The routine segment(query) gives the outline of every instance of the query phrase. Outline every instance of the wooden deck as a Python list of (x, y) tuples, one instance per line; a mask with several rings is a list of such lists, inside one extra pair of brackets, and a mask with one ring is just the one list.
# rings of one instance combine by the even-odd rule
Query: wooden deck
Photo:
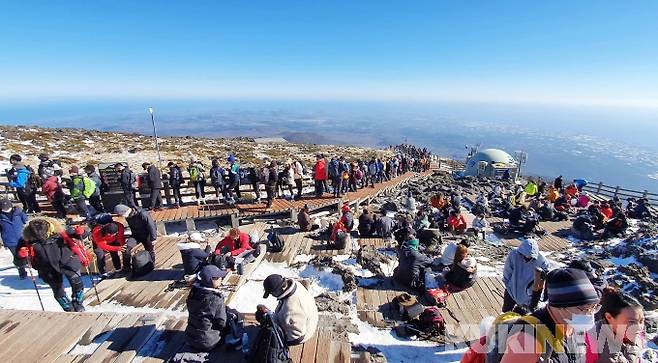
[[(183, 311), (185, 307), (185, 299), (189, 291), (187, 288), (178, 288), (168, 291), (167, 287), (174, 281), (183, 278), (182, 259), (176, 244), (179, 239), (175, 237), (161, 237), (155, 242), (156, 263), (155, 270), (146, 275), (130, 281), (125, 278), (109, 279), (101, 281), (97, 286), (98, 291), (101, 302), (109, 301), (123, 305), (141, 308), (156, 308), (177, 311)], [(232, 273), (225, 278), (225, 289), (227, 302), (231, 301), (237, 288), (243, 284), (247, 277), (255, 269), (265, 256), (262, 252), (256, 260), (246, 266), (243, 275)], [(263, 222), (239, 227), (247, 233), (254, 231), (260, 236), (264, 238), (266, 226)], [(86, 302), (92, 306), (99, 304), (97, 297), (93, 291), (88, 291), (85, 298)], [(108, 262), (108, 267), (112, 264)]]
[[(0, 312), (0, 341), (3, 347), (0, 351), (0, 362), (56, 362), (61, 363), (84, 362), (164, 362), (169, 360), (178, 352), (184, 349), (184, 331), (187, 324), (187, 318), (178, 318), (161, 314), (75, 313), (4, 310)], [(336, 340), (329, 330), (320, 329), (312, 339), (302, 345), (291, 347), (290, 352), (294, 362), (345, 363), (350, 362), (351, 348), (350, 344)], [(244, 361), (241, 352), (229, 352), (222, 346), (209, 354), (208, 361), (214, 362), (237, 363)], [(250, 338), (250, 342), (254, 342), (257, 329), (253, 316), (245, 316), (246, 331)]]
[[(567, 237), (573, 222), (570, 219), (569, 221), (553, 222), (547, 222), (543, 221), (538, 225), (546, 231), (546, 234), (540, 238), (536, 238), (539, 244), (540, 250), (547, 252), (555, 252), (564, 251), (570, 248), (571, 244)], [(516, 247), (520, 245), (523, 237), (517, 233), (509, 233), (505, 235), (495, 233), (498, 238), (506, 245), (512, 247)], [(492, 217), (487, 219), (491, 225), (504, 223), (504, 219), (496, 217)]]

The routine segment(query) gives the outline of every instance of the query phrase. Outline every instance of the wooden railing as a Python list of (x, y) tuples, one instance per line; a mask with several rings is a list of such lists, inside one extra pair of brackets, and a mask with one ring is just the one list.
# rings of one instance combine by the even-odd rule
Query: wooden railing
[(658, 194), (651, 193), (646, 190), (641, 191), (623, 188), (619, 186), (612, 186), (604, 184), (601, 182), (597, 183), (591, 183), (584, 187), (583, 190), (596, 195), (603, 196), (610, 198), (617, 197), (621, 199), (634, 198), (647, 198), (653, 205), (658, 204)]

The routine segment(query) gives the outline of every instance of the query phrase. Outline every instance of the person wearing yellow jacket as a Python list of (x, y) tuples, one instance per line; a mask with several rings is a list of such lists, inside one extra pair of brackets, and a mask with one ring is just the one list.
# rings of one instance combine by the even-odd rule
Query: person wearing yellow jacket
[(537, 195), (538, 193), (538, 187), (536, 183), (534, 181), (530, 180), (529, 180), (526, 185), (524, 189), (525, 192), (528, 197), (533, 197)]
[(96, 191), (96, 185), (94, 181), (88, 177), (82, 174), (77, 166), (72, 166), (69, 170), (70, 178), (71, 176), (70, 187), (71, 198), (75, 203), (80, 214), (88, 220), (92, 219), (92, 215), (86, 202)]

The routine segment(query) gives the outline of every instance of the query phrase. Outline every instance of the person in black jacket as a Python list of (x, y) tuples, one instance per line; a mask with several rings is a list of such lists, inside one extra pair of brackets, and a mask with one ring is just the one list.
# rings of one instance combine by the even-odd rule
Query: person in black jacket
[(169, 172), (169, 183), (172, 190), (173, 195), (175, 204), (175, 208), (179, 208), (183, 204), (181, 196), (181, 185), (183, 181), (182, 171), (178, 165), (174, 162), (168, 162)]
[(374, 221), (368, 210), (364, 209), (362, 213), (359, 217), (359, 222), (358, 229), (360, 237), (372, 237), (374, 232)]
[(265, 187), (266, 192), (267, 196), (267, 202), (266, 209), (271, 209), (274, 197), (275, 190), (278, 180), (277, 164), (276, 161), (271, 161), (267, 169), (268, 173), (269, 173)]
[(402, 246), (398, 253), (399, 263), (398, 267), (394, 270), (394, 278), (401, 283), (415, 290), (422, 292), (424, 292), (424, 285), (425, 271), (431, 265), (432, 260), (427, 256), (418, 251), (419, 241), (416, 239), (412, 239), (402, 245)]
[(150, 208), (157, 211), (162, 209), (163, 205), (161, 194), (161, 190), (163, 186), (161, 172), (156, 166), (146, 162), (142, 164), (143, 169), (148, 173), (147, 178), (147, 182), (150, 189)]
[[(130, 228), (131, 234), (131, 238), (128, 238), (125, 245), (127, 254), (130, 255), (131, 251), (138, 243), (142, 243), (146, 251), (148, 251), (151, 256), (152, 261), (155, 263), (154, 243), (157, 238), (157, 231), (155, 223), (151, 216), (148, 212), (138, 208), (131, 208), (122, 204), (118, 204), (115, 208), (115, 213), (124, 217)], [(128, 259), (127, 266), (124, 264), (124, 269), (130, 269), (130, 259)]]
[(130, 170), (128, 166), (121, 163), (116, 163), (115, 168), (119, 174), (119, 179), (121, 187), (123, 191), (125, 201), (128, 206), (132, 208), (136, 208), (137, 207), (135, 194), (137, 190), (136, 175)]
[[(23, 232), (23, 237), (19, 244), (20, 253), (31, 257), (32, 265), (38, 272), (40, 278), (50, 286), (53, 291), (55, 298), (65, 312), (84, 311), (83, 302), (84, 296), (83, 285), (80, 274), (82, 265), (79, 258), (56, 231), (62, 227), (55, 225), (56, 221), (52, 222), (43, 218), (39, 218), (30, 221), (26, 226)], [(72, 289), (72, 300), (67, 296), (63, 286), (63, 275), (67, 278)]]
[(226, 327), (227, 317), (225, 304), (223, 294), (217, 289), (221, 286), (222, 278), (227, 274), (214, 265), (205, 265), (197, 275), (197, 280), (193, 285), (186, 301), (188, 313), (188, 324), (185, 330), (185, 340), (187, 344), (201, 351), (210, 351), (216, 347), (220, 342), (222, 337), (222, 333)]
[(217, 201), (219, 203), (221, 203), (220, 194), (226, 201), (227, 199), (226, 186), (224, 177), (225, 169), (221, 167), (218, 159), (212, 159), (212, 166), (210, 170), (211, 185), (215, 188)]

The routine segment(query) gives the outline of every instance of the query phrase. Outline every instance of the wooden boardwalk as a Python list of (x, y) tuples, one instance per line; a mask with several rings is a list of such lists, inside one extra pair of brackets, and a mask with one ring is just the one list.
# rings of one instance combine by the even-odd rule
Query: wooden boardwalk
[[(545, 235), (539, 238), (535, 238), (539, 244), (540, 250), (547, 252), (555, 252), (564, 251), (571, 248), (571, 243), (567, 238), (573, 222), (569, 220), (570, 221), (552, 222), (541, 221), (539, 225), (546, 231)], [(512, 233), (514, 232), (503, 235), (495, 233), (498, 238), (506, 245), (510, 247), (517, 247), (521, 242), (523, 237), (518, 233)], [(492, 217), (487, 219), (491, 225), (503, 224), (504, 219), (497, 217)]]
[[(178, 311), (183, 311), (185, 307), (185, 300), (189, 291), (187, 288), (176, 288), (172, 290), (167, 289), (172, 282), (183, 278), (182, 259), (176, 244), (180, 238), (174, 237), (161, 237), (155, 242), (156, 263), (155, 270), (144, 276), (129, 280), (125, 278), (109, 279), (101, 281), (97, 287), (101, 302), (109, 301), (123, 305), (141, 308), (155, 308)], [(261, 253), (257, 259), (245, 267), (243, 275), (231, 273), (225, 278), (226, 301), (230, 302), (237, 288), (243, 284), (251, 273), (264, 258), (265, 253)], [(255, 232), (264, 239), (266, 226), (263, 222), (240, 227), (245, 233)], [(86, 301), (90, 306), (99, 305), (98, 300), (93, 290), (86, 293)], [(217, 243), (217, 239), (211, 243)], [(112, 264), (108, 262), (108, 267)]]
[[(75, 313), (4, 310), (0, 312), (0, 341), (3, 347), (0, 351), (0, 362), (53, 362), (62, 363), (85, 362), (164, 362), (170, 360), (178, 352), (184, 349), (184, 331), (187, 324), (187, 318), (179, 318), (162, 314), (120, 313)], [(351, 347), (349, 343), (341, 342), (327, 329), (320, 329), (311, 340), (302, 345), (291, 347), (290, 352), (293, 362), (346, 363), (350, 361)], [(208, 361), (213, 362), (238, 363), (243, 361), (242, 352), (227, 351), (223, 345), (209, 354)], [(257, 329), (253, 315), (247, 315), (245, 319), (245, 326), (251, 342), (254, 342)]]

